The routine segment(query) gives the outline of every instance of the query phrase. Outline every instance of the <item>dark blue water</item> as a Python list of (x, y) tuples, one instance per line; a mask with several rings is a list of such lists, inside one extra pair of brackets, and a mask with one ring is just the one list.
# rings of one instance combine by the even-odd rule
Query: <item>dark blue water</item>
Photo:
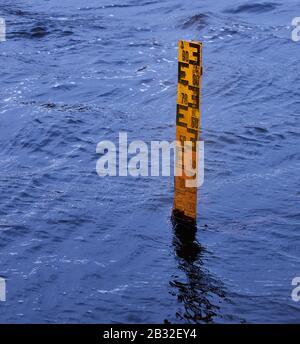
[[(136, 0), (114, 1), (78, 0), (24, 1), (0, 0), (0, 16), (6, 19), (8, 41), (0, 43), (0, 167), (0, 275), (7, 279), (7, 302), (0, 302), (0, 323), (50, 322), (160, 323), (231, 322), (300, 322), (300, 304), (291, 300), (291, 280), (300, 274), (299, 152), (300, 122), (299, 60), (300, 44), (291, 40), (291, 19), (300, 15), (300, 6), (297, 0), (244, 2), (233, 0), (226, 1)], [(173, 140), (175, 136), (175, 109), (177, 86), (177, 39), (195, 39), (204, 42), (204, 68), (201, 110), (201, 136), (205, 141), (205, 183), (199, 190), (198, 227), (195, 238), (172, 226), (170, 219), (173, 197), (173, 179), (166, 177), (99, 178), (96, 173), (96, 144), (103, 140), (117, 141), (119, 131), (127, 131), (129, 140)]]

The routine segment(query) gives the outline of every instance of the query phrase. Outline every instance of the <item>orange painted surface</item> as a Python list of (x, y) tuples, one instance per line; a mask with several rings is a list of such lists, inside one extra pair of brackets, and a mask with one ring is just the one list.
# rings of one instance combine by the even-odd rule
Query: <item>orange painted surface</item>
[(176, 126), (176, 141), (181, 143), (179, 145), (182, 149), (185, 141), (192, 141), (192, 154), (188, 155), (186, 151), (182, 153), (177, 150), (176, 161), (176, 174), (174, 182), (174, 214), (192, 221), (196, 223), (197, 203), (197, 187), (186, 187), (186, 180), (194, 178), (185, 174), (184, 167), (184, 163), (189, 155), (192, 159), (192, 166), (195, 167), (197, 158), (196, 149), (196, 143), (199, 139), (200, 117), (200, 93), (202, 70), (202, 43), (196, 42), (188, 42), (179, 40), (178, 45), (178, 88), (177, 103)]

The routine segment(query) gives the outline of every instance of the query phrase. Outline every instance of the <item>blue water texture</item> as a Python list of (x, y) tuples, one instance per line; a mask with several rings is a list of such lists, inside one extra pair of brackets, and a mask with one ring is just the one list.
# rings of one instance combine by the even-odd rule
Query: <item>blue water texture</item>
[[(300, 192), (299, 169), (300, 109), (299, 65), (300, 43), (291, 39), (291, 20), (300, 15), (299, 1), (175, 0), (42, 0), (0, 0), (0, 16), (6, 20), (6, 41), (0, 43), (0, 276), (7, 280), (7, 302), (0, 302), (0, 323), (275, 323), (300, 322), (300, 304), (291, 300), (292, 279), (300, 274)], [(118, 142), (119, 132), (128, 132), (128, 141), (174, 140), (177, 84), (177, 43), (179, 39), (203, 41), (203, 79), (201, 101), (201, 138), (205, 143), (205, 182), (199, 190), (197, 232), (188, 234), (172, 224), (170, 217), (173, 200), (173, 177), (99, 177), (96, 172), (96, 145), (103, 140)]]

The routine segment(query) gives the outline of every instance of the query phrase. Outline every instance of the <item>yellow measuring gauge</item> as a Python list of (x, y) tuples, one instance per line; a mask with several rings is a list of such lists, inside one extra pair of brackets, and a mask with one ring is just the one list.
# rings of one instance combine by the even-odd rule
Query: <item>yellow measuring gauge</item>
[[(174, 199), (173, 214), (176, 218), (184, 220), (192, 223), (196, 223), (197, 202), (197, 187), (188, 187), (186, 181), (197, 178), (197, 174), (192, 177), (185, 165), (192, 166), (194, 170), (197, 170), (197, 158), (196, 143), (199, 139), (200, 117), (200, 93), (202, 70), (202, 43), (193, 41), (189, 42), (180, 40), (178, 43), (178, 86), (177, 103), (176, 126), (176, 140), (179, 147), (177, 151), (175, 164), (176, 170), (174, 182)], [(184, 143), (189, 141), (191, 145), (190, 153), (184, 149)], [(188, 159), (192, 159), (192, 163), (184, 164)]]

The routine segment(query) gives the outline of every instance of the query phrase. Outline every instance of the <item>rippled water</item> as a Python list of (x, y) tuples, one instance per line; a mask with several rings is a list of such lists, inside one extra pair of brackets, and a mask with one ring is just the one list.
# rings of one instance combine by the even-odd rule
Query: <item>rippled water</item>
[[(0, 16), (6, 19), (8, 41), (0, 43), (1, 76), (0, 81), (0, 200), (0, 276), (7, 278), (7, 301), (0, 303), (0, 322), (128, 322), (132, 323), (169, 322), (299, 322), (300, 305), (291, 300), (291, 279), (300, 274), (299, 191), (299, 44), (291, 40), (291, 19), (300, 15), (300, 7), (297, 1), (248, 2), (236, 1), (124, 0), (108, 1), (84, 0), (20, 1), (0, 0)], [(175, 136), (175, 107), (177, 84), (177, 39), (196, 39), (204, 42), (204, 64), (201, 129), (201, 136), (205, 141), (205, 182), (199, 191), (198, 228), (195, 234), (172, 226), (170, 220), (173, 192), (173, 178), (98, 178), (95, 169), (98, 156), (95, 152), (97, 142), (107, 139), (117, 141), (119, 131), (127, 131), (129, 140), (173, 140)]]

